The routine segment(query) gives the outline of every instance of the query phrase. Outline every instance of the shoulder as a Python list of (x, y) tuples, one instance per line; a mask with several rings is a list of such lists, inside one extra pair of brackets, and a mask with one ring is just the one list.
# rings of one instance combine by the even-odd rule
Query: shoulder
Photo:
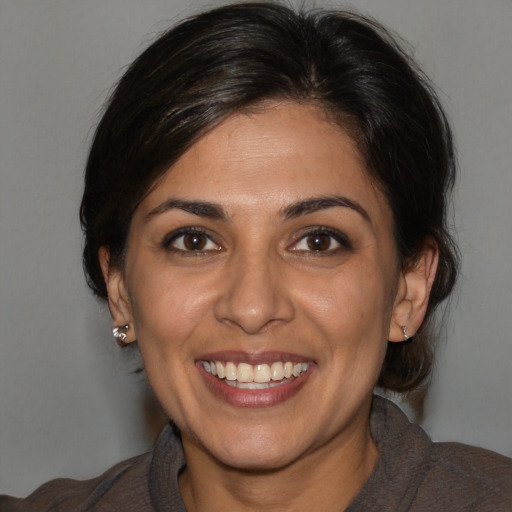
[(434, 496), (442, 501), (444, 506), (451, 510), (470, 510), (508, 511), (512, 510), (512, 459), (484, 449), (456, 443), (432, 443), (429, 469), (421, 486), (418, 491), (417, 502), (426, 502)]
[(152, 511), (149, 495), (148, 482), (148, 476), (151, 460), (151, 453), (132, 458), (118, 464), (96, 478), (82, 481), (70, 479), (59, 479), (53, 480), (43, 485), (26, 498), (22, 499), (5, 496), (0, 496), (0, 511), (5, 512), (36, 512), (50, 511), (61, 512), (94, 510), (100, 512), (118, 510), (133, 510), (134, 505), (138, 511)]
[(24, 499), (7, 496), (0, 496), (0, 512), (106, 512), (121, 511), (153, 512), (157, 510), (186, 511), (179, 492), (178, 479), (179, 472), (186, 465), (179, 433), (172, 425), (167, 425), (161, 433), (153, 450), (149, 453), (132, 458), (118, 464), (96, 478), (82, 481), (67, 479), (59, 479), (48, 482)]
[(372, 407), (371, 424), (372, 435), (379, 449), (379, 455), (374, 471), (350, 510), (369, 510), (390, 511), (405, 510), (419, 512), (434, 510), (497, 512), (512, 511), (512, 459), (483, 449), (456, 443), (434, 443), (418, 425), (410, 422), (405, 414), (393, 403), (380, 397), (375, 397)]

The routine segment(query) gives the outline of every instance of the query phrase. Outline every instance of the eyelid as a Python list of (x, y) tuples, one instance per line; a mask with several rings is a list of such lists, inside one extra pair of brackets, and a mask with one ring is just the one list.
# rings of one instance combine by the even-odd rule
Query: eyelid
[[(289, 246), (289, 250), (294, 251), (313, 254), (314, 255), (326, 255), (335, 253), (339, 251), (346, 250), (353, 251), (353, 247), (347, 235), (341, 231), (330, 227), (322, 226), (311, 226), (301, 230), (298, 234), (294, 236), (294, 242)], [(296, 246), (305, 239), (316, 234), (320, 234), (330, 236), (339, 246), (334, 248), (330, 248), (324, 251), (305, 250), (301, 250), (294, 248)]]
[[(216, 252), (222, 250), (220, 244), (216, 242), (208, 230), (199, 227), (191, 226), (185, 226), (172, 231), (164, 236), (160, 244), (167, 251), (190, 255), (199, 255), (207, 253)], [(218, 247), (215, 249), (203, 249), (194, 251), (194, 250), (181, 249), (173, 246), (172, 244), (181, 237), (191, 234), (196, 234), (204, 236), (211, 242)]]

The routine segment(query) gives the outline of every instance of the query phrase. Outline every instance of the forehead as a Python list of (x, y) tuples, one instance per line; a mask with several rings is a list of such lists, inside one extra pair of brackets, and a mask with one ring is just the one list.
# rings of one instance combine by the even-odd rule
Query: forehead
[(233, 115), (199, 139), (165, 174), (142, 204), (142, 209), (147, 211), (170, 196), (186, 199), (197, 199), (225, 204), (226, 208), (253, 208), (257, 209), (286, 207), (287, 203), (295, 202), (307, 197), (318, 197), (336, 194), (345, 196), (361, 204), (378, 221), (389, 221), (390, 213), (385, 197), (372, 182), (365, 168), (364, 162), (356, 144), (349, 135), (336, 125), (328, 121), (325, 115), (313, 106), (289, 103), (268, 105), (251, 112)]

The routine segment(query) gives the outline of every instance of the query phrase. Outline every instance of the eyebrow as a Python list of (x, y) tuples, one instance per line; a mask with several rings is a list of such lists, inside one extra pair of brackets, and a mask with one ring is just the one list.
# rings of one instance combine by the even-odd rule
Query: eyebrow
[[(310, 198), (293, 203), (285, 207), (281, 213), (285, 220), (288, 220), (319, 211), (336, 207), (342, 207), (352, 209), (362, 216), (366, 221), (371, 222), (370, 217), (366, 210), (358, 203), (344, 196), (323, 196)], [(202, 201), (185, 200), (174, 198), (169, 198), (149, 212), (146, 217), (147, 220), (156, 215), (158, 215), (170, 210), (177, 209), (202, 217), (218, 220), (226, 220), (228, 216), (222, 206), (212, 202)]]
[(283, 213), (285, 219), (290, 219), (300, 217), (300, 216), (335, 207), (342, 207), (352, 209), (362, 216), (366, 221), (371, 222), (368, 212), (358, 203), (344, 196), (323, 196), (310, 198), (294, 203), (284, 208)]
[(164, 213), (164, 212), (175, 209), (179, 209), (192, 214), (203, 217), (219, 220), (225, 220), (227, 216), (224, 210), (221, 206), (214, 203), (202, 201), (192, 201), (170, 198), (165, 201), (156, 207), (147, 214), (146, 219), (148, 220), (153, 216)]

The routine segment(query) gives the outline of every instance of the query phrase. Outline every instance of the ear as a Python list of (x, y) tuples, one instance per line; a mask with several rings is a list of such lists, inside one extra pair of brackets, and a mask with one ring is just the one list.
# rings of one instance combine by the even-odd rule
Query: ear
[(428, 240), (425, 244), (419, 258), (409, 267), (403, 270), (400, 279), (398, 290), (393, 310), (388, 340), (392, 342), (400, 342), (405, 340), (403, 326), (407, 329), (408, 337), (412, 337), (420, 327), (426, 314), (430, 293), (434, 282), (439, 260), (439, 253), (437, 245), (433, 240)]
[(106, 285), (108, 296), (109, 309), (113, 320), (113, 327), (128, 325), (129, 327), (126, 333), (127, 337), (124, 341), (125, 345), (136, 340), (136, 336), (133, 324), (133, 320), (129, 298), (122, 269), (117, 268), (111, 265), (110, 250), (106, 247), (100, 247), (98, 255), (100, 264)]

